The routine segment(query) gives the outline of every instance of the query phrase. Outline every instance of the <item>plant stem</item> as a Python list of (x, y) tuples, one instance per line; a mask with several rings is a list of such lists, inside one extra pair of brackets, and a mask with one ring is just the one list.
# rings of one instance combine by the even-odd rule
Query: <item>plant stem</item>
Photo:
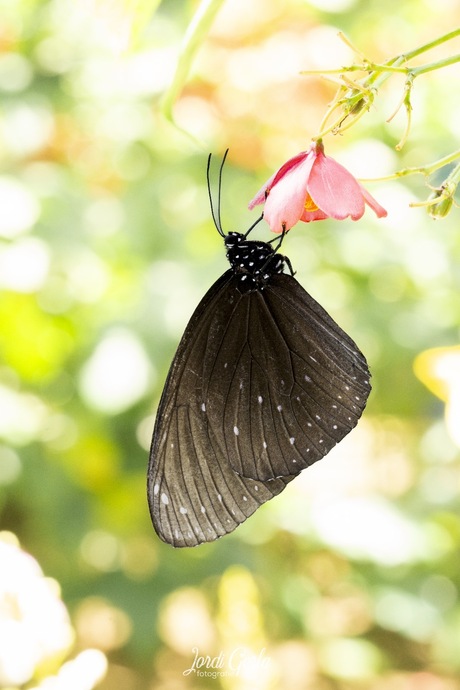
[(163, 98), (162, 109), (163, 113), (167, 119), (173, 122), (173, 107), (185, 85), (191, 66), (196, 54), (204, 41), (205, 40), (216, 15), (222, 5), (224, 0), (202, 0), (185, 34), (174, 77), (170, 85)]
[(446, 66), (460, 62), (460, 54), (458, 54), (441, 60), (414, 68), (406, 70), (410, 73), (415, 77), (422, 74), (438, 69), (442, 68)]
[(432, 163), (425, 166), (405, 168), (390, 175), (384, 177), (364, 179), (359, 180), (363, 182), (376, 182), (387, 181), (414, 174), (422, 174), (427, 177), (437, 170), (451, 163), (460, 158), (460, 149), (459, 149)]
[[(400, 150), (408, 137), (411, 121), (411, 111), (410, 94), (415, 78), (420, 75), (455, 63), (460, 62), (460, 54), (412, 68), (406, 65), (409, 60), (450, 40), (460, 35), (460, 29), (456, 29), (426, 44), (406, 53), (394, 57), (382, 64), (371, 63), (362, 54), (358, 53), (362, 60), (362, 64), (354, 64), (340, 69), (321, 71), (321, 75), (341, 73), (343, 81), (320, 126), (320, 132), (314, 139), (322, 137), (339, 129), (343, 131), (353, 125), (371, 105), (378, 90), (393, 73), (406, 74), (405, 94), (397, 110), (404, 104), (407, 114), (407, 125), (403, 136), (396, 148)], [(363, 78), (353, 81), (347, 79), (343, 73), (359, 71), (367, 73)], [(330, 125), (325, 126), (332, 114), (337, 109), (343, 110), (338, 118)], [(341, 38), (357, 52), (346, 38), (339, 34)], [(306, 71), (301, 74), (314, 74), (318, 71)], [(347, 124), (343, 127), (344, 120), (348, 120)]]
[(419, 55), (460, 35), (460, 28), (459, 28), (440, 37), (409, 52), (402, 55), (402, 56), (406, 61), (411, 59)]

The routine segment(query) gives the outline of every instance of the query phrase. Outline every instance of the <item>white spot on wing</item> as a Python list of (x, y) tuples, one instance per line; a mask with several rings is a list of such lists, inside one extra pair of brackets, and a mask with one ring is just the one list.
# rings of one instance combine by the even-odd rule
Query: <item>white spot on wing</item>
[(160, 487), (159, 484), (155, 484), (154, 489), (154, 494), (155, 496), (158, 495)]
[(289, 440), (291, 445), (294, 445), (295, 442), (295, 438), (294, 437), (290, 437), (290, 439)]
[(180, 507), (180, 513), (184, 515), (187, 514), (188, 511), (187, 510), (185, 507)]
[(203, 514), (207, 511), (206, 510), (204, 506), (201, 506), (201, 511)]
[(258, 397), (258, 401), (260, 405), (263, 401), (263, 397), (259, 395)]
[(162, 493), (161, 496), (161, 500), (163, 504), (167, 505), (169, 504), (169, 500), (168, 496), (164, 493)]
[(239, 434), (239, 428), (236, 426), (234, 426), (233, 431), (236, 436), (240, 435)]
[(201, 409), (204, 413), (206, 410), (206, 404), (203, 402), (201, 405)]

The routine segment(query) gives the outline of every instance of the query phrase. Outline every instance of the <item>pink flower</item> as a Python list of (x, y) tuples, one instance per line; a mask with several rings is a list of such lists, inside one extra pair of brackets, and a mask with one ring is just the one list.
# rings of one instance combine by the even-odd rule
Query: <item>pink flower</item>
[(325, 155), (322, 143), (318, 141), (313, 143), (309, 150), (300, 153), (287, 161), (263, 186), (249, 204), (250, 209), (265, 202), (263, 215), (273, 232), (280, 233), (293, 227), (299, 220), (307, 222), (331, 218), (342, 220), (349, 216), (356, 221), (363, 216), (366, 204), (371, 207), (378, 217), (385, 217), (387, 212), (356, 179), (351, 173), (333, 159)]

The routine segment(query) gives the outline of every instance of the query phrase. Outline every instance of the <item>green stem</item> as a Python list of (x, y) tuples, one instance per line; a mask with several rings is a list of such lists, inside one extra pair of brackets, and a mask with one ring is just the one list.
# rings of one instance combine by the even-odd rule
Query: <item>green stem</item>
[[(363, 112), (359, 112), (350, 119), (346, 127), (342, 126), (343, 121), (348, 118), (359, 101), (363, 101), (361, 109), (364, 110), (364, 100), (370, 105), (373, 100), (372, 92), (376, 93), (381, 86), (395, 73), (406, 74), (406, 92), (404, 102), (408, 116), (408, 123), (403, 138), (396, 148), (400, 149), (405, 141), (409, 132), (411, 107), (410, 102), (410, 89), (417, 76), (455, 63), (460, 62), (460, 55), (451, 56), (438, 61), (412, 68), (405, 66), (408, 60), (421, 54), (451, 39), (460, 35), (460, 29), (457, 29), (413, 50), (390, 59), (382, 65), (369, 62), (364, 59), (362, 64), (324, 72), (330, 74), (340, 72), (362, 71), (367, 72), (367, 76), (355, 81), (355, 91), (352, 83), (348, 85), (348, 98), (345, 86), (340, 87), (344, 95), (340, 100), (337, 96), (334, 107), (330, 108), (322, 123), (320, 132), (315, 138), (321, 137), (340, 127), (341, 131), (354, 125)], [(324, 127), (331, 113), (342, 105), (346, 111), (331, 125)]]
[(382, 84), (392, 75), (392, 71), (400, 71), (399, 66), (405, 61), (403, 56), (399, 56), (396, 58), (394, 58), (383, 65), (382, 72), (377, 71), (370, 75), (368, 79), (364, 80), (366, 85), (371, 83), (375, 89), (379, 89)]
[(458, 163), (439, 187), (435, 188), (430, 196), (426, 201), (420, 202), (414, 202), (409, 205), (412, 207), (426, 207), (430, 215), (434, 218), (443, 218), (448, 214), (454, 202), (454, 198), (460, 179), (460, 163)]
[(390, 59), (382, 65), (370, 62), (357, 65), (352, 65), (348, 67), (328, 70), (310, 70), (301, 72), (301, 74), (339, 74), (345, 71), (350, 72), (354, 71), (385, 72), (393, 72), (406, 73), (410, 71), (416, 75), (426, 72), (460, 61), (460, 56), (456, 56), (410, 70), (408, 67), (400, 67), (399, 65), (460, 35), (460, 28), (459, 28), (413, 50)]
[(419, 55), (460, 35), (460, 28), (459, 28), (442, 36), (407, 53), (401, 55), (406, 61), (411, 59)]
[(458, 165), (456, 167), (448, 177), (449, 182), (454, 183), (457, 185), (460, 183), (460, 164), (456, 164)]
[(387, 181), (414, 174), (422, 174), (427, 177), (437, 170), (451, 163), (460, 158), (460, 148), (444, 157), (426, 166), (412, 167), (405, 168), (390, 175), (384, 177), (364, 179), (359, 181), (366, 182), (378, 182)]
[(185, 35), (175, 74), (169, 88), (164, 97), (162, 107), (163, 113), (168, 120), (173, 121), (173, 107), (179, 96), (185, 84), (194, 58), (197, 52), (207, 35), (214, 19), (224, 0), (202, 0), (192, 20), (189, 25)]
[(441, 60), (414, 68), (406, 70), (409, 72), (415, 77), (421, 74), (436, 70), (455, 63), (460, 62), (460, 54), (458, 54)]
[(450, 189), (452, 192), (452, 196), (455, 191), (457, 187), (460, 182), (460, 163), (457, 164), (453, 169), (448, 176), (444, 181), (440, 189)]

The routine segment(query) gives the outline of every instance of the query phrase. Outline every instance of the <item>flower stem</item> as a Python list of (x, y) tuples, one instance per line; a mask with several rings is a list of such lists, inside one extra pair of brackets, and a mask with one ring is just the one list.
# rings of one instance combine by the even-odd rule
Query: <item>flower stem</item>
[(430, 209), (429, 212), (432, 217), (445, 217), (449, 212), (454, 202), (454, 197), (457, 187), (460, 182), (460, 163), (458, 163), (444, 181), (441, 186), (436, 188), (427, 200), (422, 202), (414, 202), (409, 205), (412, 207), (426, 207)]
[(196, 54), (206, 38), (214, 19), (222, 5), (224, 0), (202, 0), (192, 19), (185, 34), (178, 61), (175, 74), (170, 85), (163, 98), (162, 107), (162, 112), (167, 119), (172, 122), (174, 121), (173, 112), (173, 107), (185, 85), (191, 66)]
[[(406, 110), (407, 122), (404, 134), (396, 147), (399, 151), (407, 140), (411, 123), (411, 106), (410, 99), (411, 91), (415, 78), (420, 75), (432, 71), (460, 62), (460, 55), (452, 56), (416, 67), (407, 66), (409, 60), (448, 41), (460, 35), (460, 29), (456, 29), (409, 52), (395, 56), (382, 64), (372, 63), (362, 54), (339, 32), (339, 37), (347, 43), (357, 54), (361, 60), (361, 64), (355, 64), (337, 69), (320, 71), (312, 70), (301, 72), (303, 74), (341, 74), (341, 84), (320, 125), (319, 132), (313, 139), (320, 138), (331, 132), (343, 131), (353, 126), (363, 113), (368, 111), (373, 102), (378, 89), (395, 73), (406, 74), (406, 80), (404, 93), (396, 113), (403, 104)], [(346, 77), (344, 73), (357, 72), (368, 73), (363, 77), (354, 81)], [(327, 124), (336, 109), (340, 111), (339, 117), (334, 120), (332, 124)]]
[(406, 70), (409, 72), (415, 77), (421, 74), (436, 70), (455, 63), (460, 62), (460, 54), (458, 54), (441, 60), (414, 68)]
[(414, 174), (421, 174), (427, 177), (437, 170), (451, 163), (460, 158), (460, 148), (444, 157), (435, 161), (432, 163), (424, 166), (408, 167), (398, 171), (390, 175), (377, 178), (363, 179), (359, 181), (363, 182), (380, 182), (387, 181)]
[(454, 38), (460, 35), (460, 28), (459, 28), (444, 35), (407, 53), (403, 54), (402, 56), (406, 61), (411, 59), (417, 56)]

